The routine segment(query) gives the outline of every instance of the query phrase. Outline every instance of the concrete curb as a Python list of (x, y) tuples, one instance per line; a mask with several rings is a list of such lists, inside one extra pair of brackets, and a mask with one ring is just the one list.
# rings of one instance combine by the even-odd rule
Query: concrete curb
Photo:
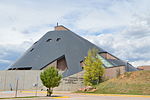
[[(134, 95), (120, 94), (99, 94), (85, 93), (69, 93), (57, 92), (59, 93), (55, 92), (53, 93), (56, 94), (73, 94), (86, 95), (100, 96), (116, 96), (129, 97), (139, 97), (150, 98), (150, 95)], [(35, 93), (35, 91), (20, 91), (23, 93)], [(36, 93), (44, 93), (44, 94), (48, 92), (44, 91), (39, 91)]]

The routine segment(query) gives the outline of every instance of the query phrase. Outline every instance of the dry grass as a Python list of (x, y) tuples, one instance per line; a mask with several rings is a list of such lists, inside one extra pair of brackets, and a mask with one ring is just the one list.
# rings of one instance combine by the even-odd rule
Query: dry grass
[(102, 83), (97, 86), (97, 91), (93, 92), (94, 93), (100, 93), (115, 94), (137, 94), (146, 95), (150, 95), (150, 71), (137, 71), (135, 72), (128, 72), (122, 75), (121, 75), (117, 78), (111, 79)]

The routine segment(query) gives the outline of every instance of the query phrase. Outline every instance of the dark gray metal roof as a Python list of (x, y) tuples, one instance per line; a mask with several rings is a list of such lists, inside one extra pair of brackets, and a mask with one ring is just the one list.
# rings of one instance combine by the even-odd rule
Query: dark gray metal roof
[[(100, 52), (107, 52), (101, 48), (98, 47), (92, 43), (85, 39), (81, 37), (69, 30), (65, 30), (63, 31), (50, 31), (45, 34), (40, 40), (36, 42), (25, 52), (23, 56), (14, 63), (10, 68), (24, 68), (26, 67), (32, 70), (40, 70), (47, 65), (58, 59), (63, 56), (65, 56), (68, 68), (63, 74), (64, 77), (77, 73), (81, 71), (82, 71), (82, 67), (80, 67), (80, 62), (83, 61), (85, 56), (87, 56), (88, 49), (95, 48), (99, 49)], [(125, 65), (126, 64), (122, 61), (118, 59), (119, 60), (110, 60), (106, 59), (115, 66)]]
[(52, 62), (62, 56), (65, 56), (68, 68), (69, 69), (64, 72), (64, 76), (68, 76), (76, 73), (82, 70), (82, 69), (80, 66), (80, 61), (82, 61), (87, 54), (88, 50), (91, 48), (96, 48), (100, 50), (100, 52), (106, 52), (106, 51), (98, 47), (87, 40), (81, 37), (70, 31), (49, 31), (38, 41), (31, 46), (24, 54), (21, 58), (12, 65), (11, 64), (11, 68), (18, 68), (23, 67), (21, 68), (28, 67), (32, 67), (32, 70), (39, 70), (48, 64)]

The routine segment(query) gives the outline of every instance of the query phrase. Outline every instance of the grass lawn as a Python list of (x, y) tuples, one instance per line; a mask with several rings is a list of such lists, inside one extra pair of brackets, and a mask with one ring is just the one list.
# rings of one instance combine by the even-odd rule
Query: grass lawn
[[(122, 75), (121, 75), (117, 78), (111, 79), (102, 83), (100, 83), (100, 84), (96, 86), (97, 90), (93, 92), (87, 92), (90, 93), (107, 94), (124, 94), (141, 95), (150, 95), (150, 71), (136, 71), (134, 72), (128, 72)], [(81, 94), (81, 91), (77, 91), (80, 92)]]

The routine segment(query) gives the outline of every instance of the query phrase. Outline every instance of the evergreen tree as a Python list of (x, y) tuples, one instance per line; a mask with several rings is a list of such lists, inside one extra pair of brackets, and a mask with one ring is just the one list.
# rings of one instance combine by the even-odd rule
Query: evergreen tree
[(100, 83), (102, 77), (104, 73), (104, 68), (103, 68), (101, 60), (99, 59), (97, 55), (98, 55), (98, 49), (93, 48), (94, 49), (90, 49), (88, 52), (88, 56), (86, 57), (85, 58), (83, 67), (85, 72), (84, 73), (84, 77), (83, 75), (84, 80), (84, 84), (87, 86), (90, 86), (95, 85), (99, 83)]

